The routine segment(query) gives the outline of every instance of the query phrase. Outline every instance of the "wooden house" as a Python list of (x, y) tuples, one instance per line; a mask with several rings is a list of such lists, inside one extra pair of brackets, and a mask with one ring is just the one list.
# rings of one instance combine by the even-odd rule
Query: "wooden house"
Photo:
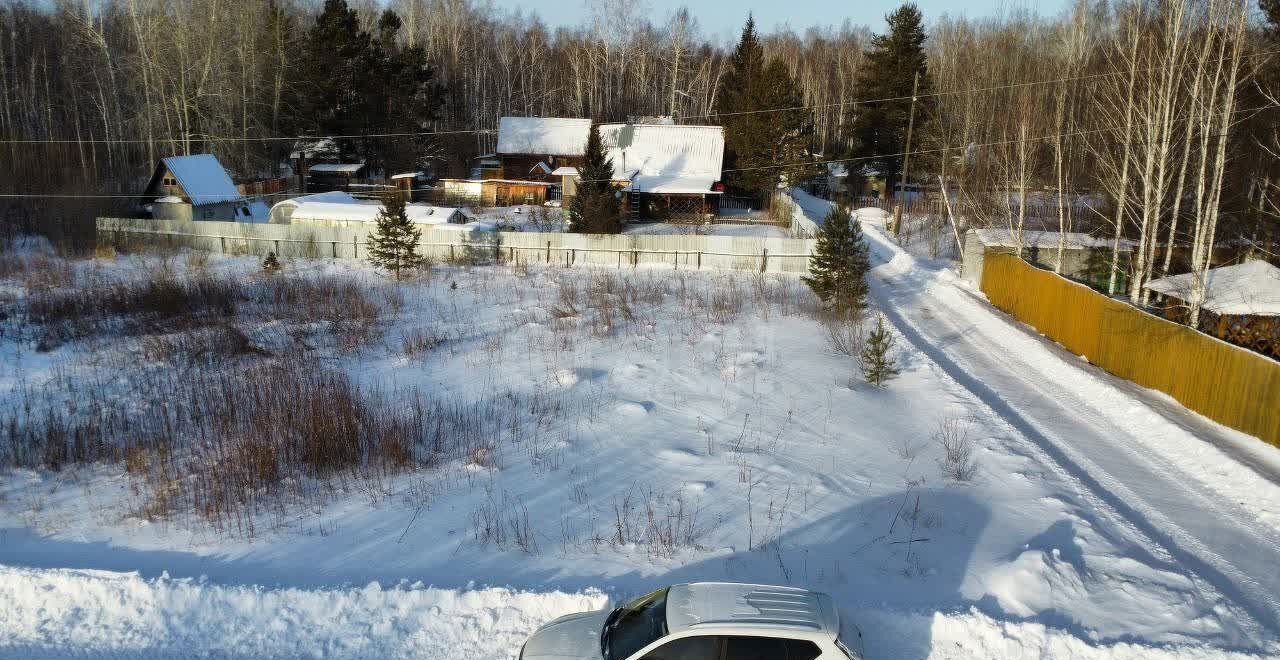
[(152, 217), (166, 219), (240, 221), (251, 220), (255, 215), (248, 200), (242, 195), (224, 168), (212, 154), (164, 157), (157, 165), (145, 189), (143, 204), (150, 209)]
[[(591, 119), (535, 117), (509, 117), (500, 117), (496, 154), (501, 166), (503, 179), (545, 181), (550, 179), (551, 172), (561, 167), (580, 167), (591, 125)], [(475, 177), (480, 178), (500, 178), (496, 177)]]

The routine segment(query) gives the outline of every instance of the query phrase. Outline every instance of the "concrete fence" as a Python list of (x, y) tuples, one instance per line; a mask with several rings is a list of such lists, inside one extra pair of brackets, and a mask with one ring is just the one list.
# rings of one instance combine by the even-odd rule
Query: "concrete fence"
[[(567, 265), (587, 264), (617, 267), (659, 267), (700, 270), (733, 270), (778, 273), (806, 273), (815, 240), (803, 239), (691, 235), (597, 235), (562, 233), (469, 231), (457, 225), (444, 228), (423, 227), (420, 243), (421, 254), (442, 261), (551, 263)], [(371, 228), (333, 227), (205, 221), (103, 218), (96, 220), (99, 243), (125, 249), (158, 245), (190, 248), (230, 254), (264, 255), (269, 251), (283, 257), (357, 259), (367, 258)]]

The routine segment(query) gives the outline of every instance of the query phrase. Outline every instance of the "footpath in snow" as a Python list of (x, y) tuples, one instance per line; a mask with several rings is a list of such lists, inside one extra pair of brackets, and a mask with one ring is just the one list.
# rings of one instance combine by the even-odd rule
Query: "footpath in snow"
[[(1262, 452), (1255, 452), (1256, 440), (1210, 422), (1164, 397), (1090, 367), (1013, 319), (1004, 316), (959, 283), (950, 269), (911, 257), (874, 224), (863, 222), (875, 265), (870, 287), (881, 308), (909, 341), (1036, 445), (1058, 469), (1084, 486), (1097, 500), (1098, 510), (1116, 515), (1113, 522), (1147, 537), (1157, 562), (1175, 562), (1221, 592), (1268, 630), (1280, 628), (1280, 474)], [(797, 191), (796, 200), (811, 218), (823, 218), (829, 203)], [(1238, 460), (1262, 455), (1252, 466)]]

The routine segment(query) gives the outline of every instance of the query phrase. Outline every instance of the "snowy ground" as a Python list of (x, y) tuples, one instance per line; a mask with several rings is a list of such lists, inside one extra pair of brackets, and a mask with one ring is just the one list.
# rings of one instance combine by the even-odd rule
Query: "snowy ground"
[[(300, 503), (288, 493), (254, 511), (252, 533), (213, 527), (197, 511), (148, 516), (148, 490), (136, 474), (115, 463), (7, 470), (0, 478), (0, 587), (0, 656), (434, 657), (443, 649), (475, 658), (507, 658), (539, 622), (672, 582), (727, 579), (803, 585), (832, 593), (864, 631), (869, 658), (1052, 657), (1256, 657), (1280, 653), (1276, 594), (1280, 585), (1280, 452), (1189, 413), (1171, 402), (1100, 373), (992, 310), (939, 263), (911, 257), (867, 224), (877, 266), (872, 295), (897, 329), (901, 375), (884, 391), (860, 384), (852, 360), (833, 351), (807, 291), (794, 277), (683, 272), (439, 267), (430, 279), (394, 285), (358, 264), (297, 261), (281, 277), (338, 277), (359, 283), (383, 308), (375, 331), (357, 347), (335, 347), (308, 334), (303, 357), (342, 370), (364, 388), (400, 395), (412, 390), (502, 416), (501, 428), (485, 427), (485, 449), (392, 475), (335, 477)], [(70, 341), (44, 354), (8, 330), (0, 338), (0, 408), (15, 408), (30, 388), (92, 382), (102, 397), (135, 397), (133, 368), (180, 369), (124, 341)], [(962, 483), (946, 477), (936, 431), (943, 422), (966, 429), (975, 443), (977, 476)], [(282, 343), (300, 328), (243, 314), (237, 323), (264, 353), (294, 356)], [(123, 256), (77, 267), (122, 278), (154, 266)], [(258, 269), (253, 260), (214, 257), (203, 269), (232, 276)], [(825, 215), (825, 201), (796, 196), (815, 220)], [(410, 351), (408, 338), (426, 334), (432, 348)], [(5, 295), (24, 296), (20, 282), (9, 280)]]

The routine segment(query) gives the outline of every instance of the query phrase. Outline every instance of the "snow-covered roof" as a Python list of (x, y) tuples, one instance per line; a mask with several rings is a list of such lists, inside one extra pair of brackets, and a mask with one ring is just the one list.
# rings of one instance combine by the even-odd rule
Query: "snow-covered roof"
[(580, 174), (576, 167), (562, 166), (551, 172), (551, 176), (576, 176)]
[(564, 118), (517, 117), (500, 117), (497, 152), (501, 154), (527, 154), (569, 156), (579, 156), (583, 155), (591, 124), (591, 119)]
[(400, 173), (391, 175), (391, 179), (396, 180), (394, 179), (416, 178), (420, 177), (425, 176), (425, 173), (419, 171), (417, 172), (412, 172)]
[(543, 174), (550, 174), (552, 170), (545, 162), (540, 161), (530, 169), (530, 174), (536, 170), (541, 170)]
[[(320, 201), (305, 201), (298, 203), (291, 216), (291, 222), (321, 221), (326, 222), (375, 222), (383, 207), (378, 203), (351, 203)], [(441, 224), (448, 223), (451, 217), (459, 212), (457, 208), (449, 207), (441, 207), (419, 204), (407, 204), (406, 214), (411, 222), (423, 224)]]
[[(654, 124), (605, 124), (600, 126), (601, 138), (613, 163), (615, 179), (632, 181), (641, 192), (657, 192), (645, 187), (646, 183), (668, 183), (677, 179), (698, 180), (699, 192), (709, 191), (710, 185), (702, 190), (700, 180), (708, 179), (713, 183), (720, 179), (724, 152), (724, 132), (721, 126), (664, 125)], [(654, 180), (646, 177), (663, 177)]]
[(193, 206), (238, 200), (242, 197), (231, 178), (213, 154), (197, 154), (193, 155), (168, 157), (161, 159), (165, 166), (174, 176)]
[[(971, 230), (982, 244), (989, 247), (1000, 247), (1013, 248), (1018, 246), (1014, 231), (1008, 228), (989, 227), (975, 230)], [(1022, 230), (1021, 246), (1025, 248), (1035, 247), (1041, 249), (1058, 248), (1060, 232), (1033, 230)], [(1112, 248), (1114, 238), (1096, 237), (1076, 232), (1069, 232), (1065, 234), (1067, 249), (1100, 248)], [(1120, 245), (1122, 249), (1132, 249), (1135, 244), (1131, 239), (1121, 239)]]
[[(1264, 261), (1250, 261), (1242, 264), (1211, 269), (1207, 273), (1205, 283), (1205, 298), (1202, 307), (1216, 314), (1228, 315), (1280, 316), (1280, 269)], [(1193, 272), (1150, 281), (1145, 286), (1152, 291), (1184, 301), (1191, 299), (1197, 275)]]
[(314, 172), (354, 174), (364, 167), (364, 163), (319, 163), (310, 166), (309, 171)]
[(709, 176), (650, 175), (637, 175), (631, 178), (632, 188), (639, 191), (651, 193), (686, 194), (721, 194), (710, 189), (717, 179)]
[(179, 197), (175, 196), (166, 196), (158, 199), (154, 200), (155, 203), (185, 203), (184, 200)]

